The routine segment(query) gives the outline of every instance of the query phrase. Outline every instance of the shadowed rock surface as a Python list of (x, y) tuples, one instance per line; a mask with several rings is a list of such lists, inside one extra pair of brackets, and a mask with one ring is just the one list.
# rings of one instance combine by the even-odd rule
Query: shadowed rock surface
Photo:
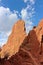
[[(33, 30), (30, 31), (27, 36), (26, 35), (24, 39), (22, 43), (21, 41), (21, 46), (20, 44), (19, 49), (17, 53), (12, 55), (8, 60), (9, 54), (5, 54), (4, 57), (5, 58), (0, 58), (0, 65), (43, 65), (43, 19), (39, 22), (38, 26), (33, 27)], [(22, 39), (24, 37), (23, 35)], [(8, 41), (10, 41), (9, 38)], [(7, 43), (8, 44), (10, 44), (11, 43)], [(11, 45), (12, 45), (13, 44), (12, 42)], [(42, 28), (41, 29), (41, 27), (42, 27)], [(17, 28), (17, 30), (18, 30), (18, 29)], [(22, 29), (21, 30), (22, 32)], [(25, 30), (25, 29), (24, 28), (24, 30)], [(14, 32), (14, 31), (13, 30), (13, 32)], [(19, 30), (19, 32), (20, 32), (20, 31)], [(21, 32), (21, 34), (22, 34), (22, 33)], [(19, 35), (20, 35), (20, 34), (19, 33)], [(18, 37), (19, 37), (19, 36), (18, 35)], [(13, 37), (12, 36), (12, 38), (13, 38)], [(18, 43), (19, 45), (19, 42)], [(14, 44), (15, 45), (15, 42)], [(13, 50), (14, 52), (14, 49)], [(6, 52), (7, 52), (7, 51), (6, 50)], [(9, 46), (10, 46), (10, 45), (9, 45)]]

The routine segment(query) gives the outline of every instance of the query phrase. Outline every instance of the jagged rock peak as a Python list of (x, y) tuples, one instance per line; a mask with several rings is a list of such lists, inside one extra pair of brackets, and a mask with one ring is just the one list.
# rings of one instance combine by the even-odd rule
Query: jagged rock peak
[(41, 41), (41, 40), (43, 33), (43, 19), (39, 22), (38, 26), (34, 29), (36, 33), (37, 37), (40, 43)]
[(43, 20), (42, 18), (38, 25), (43, 27)]

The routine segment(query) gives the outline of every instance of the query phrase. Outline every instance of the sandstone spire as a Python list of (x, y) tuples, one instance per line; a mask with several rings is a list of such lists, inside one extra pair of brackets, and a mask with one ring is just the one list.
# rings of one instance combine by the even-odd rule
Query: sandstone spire
[(1, 58), (5, 58), (3, 57), (7, 55), (9, 56), (11, 56), (14, 55), (17, 51), (18, 53), (19, 48), (23, 41), (26, 36), (26, 32), (25, 25), (24, 21), (20, 20), (18, 21), (14, 24), (14, 25), (12, 29), (12, 31), (9, 37), (7, 42), (2, 48), (1, 54)]
[(39, 43), (40, 53), (43, 52), (43, 18), (39, 23), (37, 27), (34, 29), (36, 33), (37, 38), (40, 44)]
[[(0, 54), (1, 54), (1, 58), (5, 58), (4, 59), (0, 59), (0, 65), (43, 65), (43, 19), (39, 22), (38, 26), (34, 26), (32, 30), (27, 34), (29, 35), (26, 35), (25, 26), (25, 25), (24, 21), (20, 20), (16, 23), (15, 24), (12, 29), (12, 32), (8, 39), (7, 43), (3, 46)], [(8, 57), (9, 59), (7, 59)], [(10, 57), (11, 58), (9, 58), (9, 57)]]
[(43, 33), (43, 18), (39, 23), (37, 27), (34, 29), (38, 38), (39, 42), (41, 42), (41, 40)]

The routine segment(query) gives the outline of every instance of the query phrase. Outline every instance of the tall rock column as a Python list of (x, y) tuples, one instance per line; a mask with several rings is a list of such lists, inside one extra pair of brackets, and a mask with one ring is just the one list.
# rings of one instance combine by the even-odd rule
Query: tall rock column
[(1, 54), (1, 58), (4, 58), (6, 56), (10, 57), (18, 52), (19, 48), (22, 43), (24, 39), (27, 35), (26, 34), (25, 24), (24, 21), (20, 20), (18, 21), (14, 24), (14, 25), (12, 29), (12, 32), (9, 37), (7, 42), (2, 48)]

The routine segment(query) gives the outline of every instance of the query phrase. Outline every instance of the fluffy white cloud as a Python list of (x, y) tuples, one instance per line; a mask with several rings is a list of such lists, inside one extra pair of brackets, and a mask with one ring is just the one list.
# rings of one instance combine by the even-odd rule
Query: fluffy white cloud
[(8, 38), (3, 38), (1, 39), (0, 40), (0, 47), (1, 47), (5, 44), (6, 44)]
[(4, 46), (2, 45), (6, 44), (6, 43), (8, 39), (8, 37), (11, 33), (11, 31), (8, 32), (4, 32), (0, 31), (0, 46)]
[(9, 8), (0, 7), (0, 31), (5, 31), (6, 32), (10, 30), (11, 30), (11, 29), (13, 25), (18, 19), (18, 17), (16, 13), (14, 13), (16, 12), (12, 13)]
[(19, 19), (17, 13), (18, 12), (14, 10), (14, 12), (11, 12), (9, 8), (6, 8), (2, 6), (0, 8), (0, 44), (2, 47), (2, 45), (6, 43), (4, 42), (6, 42), (8, 37), (11, 32), (11, 29), (15, 22)]
[[(22, 9), (20, 13), (17, 13), (19, 12), (14, 10), (13, 12), (8, 8), (6, 8), (2, 6), (0, 8), (0, 46), (1, 46), (6, 43), (7, 40), (10, 33), (11, 33), (11, 29), (14, 23), (20, 18), (25, 21), (26, 25), (26, 30), (28, 34), (29, 30), (31, 30), (33, 26), (33, 21), (31, 20), (34, 15), (35, 11), (35, 8), (32, 6), (35, 4), (35, 0), (24, 0), (25, 3), (27, 3), (27, 7), (23, 8)], [(2, 0), (0, 0), (0, 1), (1, 1)], [(29, 2), (29, 3), (28, 4), (28, 2)], [(18, 18), (18, 16), (19, 16), (19, 17)]]
[(3, 46), (7, 41), (8, 37), (5, 32), (0, 32), (0, 46)]

